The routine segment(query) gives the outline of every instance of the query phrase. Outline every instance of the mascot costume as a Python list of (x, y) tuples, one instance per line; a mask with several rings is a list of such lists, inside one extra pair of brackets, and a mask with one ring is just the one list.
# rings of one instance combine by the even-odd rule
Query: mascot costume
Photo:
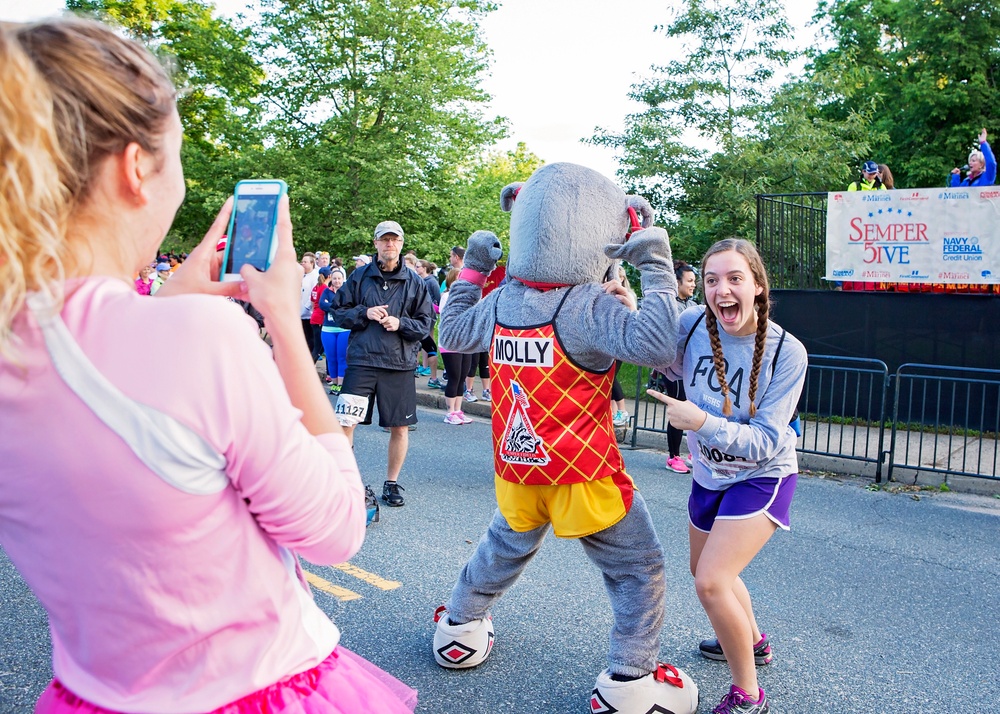
[[(664, 555), (646, 507), (625, 469), (613, 429), (610, 396), (615, 359), (651, 367), (674, 362), (678, 319), (676, 285), (667, 232), (653, 226), (653, 211), (646, 200), (626, 194), (602, 175), (581, 166), (561, 163), (542, 166), (524, 183), (503, 188), (500, 208), (511, 213), (510, 244), (506, 284), (482, 299), (482, 287), (502, 254), (498, 238), (488, 231), (477, 231), (469, 239), (464, 266), (440, 318), (440, 344), (457, 352), (490, 351), (495, 482), (498, 510), (470, 561), (464, 566), (447, 606), (438, 607), (433, 649), (437, 664), (447, 668), (473, 668), (490, 656), (494, 634), (489, 608), (515, 582), (551, 528), (558, 537), (579, 539), (587, 555), (602, 572), (614, 614), (607, 669), (599, 675), (590, 700), (592, 712), (692, 714), (697, 708), (698, 689), (687, 674), (657, 660), (665, 608)], [(622, 259), (641, 271), (642, 309), (637, 310), (618, 283), (607, 283)]]

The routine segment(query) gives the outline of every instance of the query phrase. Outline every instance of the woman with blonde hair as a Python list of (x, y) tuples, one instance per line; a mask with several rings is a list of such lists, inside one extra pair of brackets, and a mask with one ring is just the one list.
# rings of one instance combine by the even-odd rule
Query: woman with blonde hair
[(964, 168), (967, 172), (966, 178), (962, 180), (960, 168), (952, 168), (949, 185), (953, 187), (990, 186), (994, 184), (997, 173), (997, 161), (987, 140), (988, 136), (987, 131), (984, 127), (978, 137), (979, 150), (973, 150), (968, 157), (968, 165)]
[[(55, 677), (36, 704), (38, 713), (179, 712), (409, 712), (415, 704), (413, 691), (339, 645), (340, 632), (311, 599), (296, 555), (324, 565), (345, 562), (362, 544), (366, 519), (365, 496), (354, 458), (315, 373), (299, 322), (301, 269), (295, 259), (287, 199), (279, 207), (279, 245), (273, 265), (263, 274), (245, 266), (241, 282), (219, 284), (216, 245), (225, 231), (233, 202), (228, 201), (203, 240), (152, 299), (136, 294), (132, 277), (161, 244), (185, 195), (180, 153), (182, 130), (170, 81), (147, 49), (94, 21), (65, 18), (30, 24), (0, 24), (0, 383), (0, 543), (49, 615)], [(137, 359), (125, 345), (155, 324), (180, 326), (167, 345)], [(273, 342), (273, 356), (246, 315), (222, 295), (247, 299), (262, 313)], [(171, 384), (171, 390), (149, 390), (155, 380)]]

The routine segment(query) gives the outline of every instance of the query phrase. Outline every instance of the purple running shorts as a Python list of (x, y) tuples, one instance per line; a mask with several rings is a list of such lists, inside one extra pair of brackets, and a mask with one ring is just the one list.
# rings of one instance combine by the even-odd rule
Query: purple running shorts
[(710, 532), (716, 519), (746, 519), (762, 513), (784, 530), (790, 530), (790, 506), (797, 482), (797, 473), (783, 478), (755, 478), (740, 482), (720, 491), (708, 490), (692, 480), (692, 489), (688, 504), (689, 520), (692, 526), (701, 532)]

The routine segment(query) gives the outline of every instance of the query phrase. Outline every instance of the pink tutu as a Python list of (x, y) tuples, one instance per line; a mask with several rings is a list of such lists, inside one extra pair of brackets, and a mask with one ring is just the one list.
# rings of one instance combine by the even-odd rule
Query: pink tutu
[[(330, 656), (314, 668), (284, 679), (274, 684), (214, 710), (211, 714), (357, 714), (407, 714), (413, 712), (417, 704), (417, 692), (363, 658), (338, 645)], [(36, 703), (35, 714), (121, 714), (94, 705), (69, 692), (58, 680), (53, 680)]]

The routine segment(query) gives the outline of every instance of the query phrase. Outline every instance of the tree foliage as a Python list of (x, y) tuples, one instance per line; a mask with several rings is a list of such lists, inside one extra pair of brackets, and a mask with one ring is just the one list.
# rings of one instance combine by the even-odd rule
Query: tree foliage
[(486, 68), (487, 54), (478, 22), (493, 6), (480, 0), (271, 0), (265, 7), (259, 50), (270, 70), (263, 95), (268, 105), (266, 132), (275, 142), (264, 163), (294, 186), (300, 226), (295, 238), (299, 245), (345, 252), (370, 243), (371, 228), (381, 220), (394, 219), (402, 224), (412, 247), (431, 242), (442, 229), (437, 219), (450, 213), (440, 194), (453, 170), (502, 136), (503, 122), (484, 119), (477, 106), (488, 98), (479, 87), (479, 75)]
[(213, 5), (195, 0), (68, 0), (67, 8), (72, 11), (101, 17), (117, 24), (156, 53), (168, 68), (179, 91), (178, 108), (184, 130), (183, 158), (187, 188), (187, 198), (176, 219), (165, 247), (177, 249), (190, 247), (205, 233), (243, 169), (243, 151), (262, 140), (256, 131), (259, 114), (256, 102), (265, 73), (252, 53), (250, 29), (236, 27), (231, 21), (213, 16)]
[(373, 225), (390, 217), (404, 225), (410, 247), (467, 237), (474, 227), (451, 200), (449, 188), (462, 188), (463, 167), (475, 167), (478, 156), (506, 132), (503, 119), (486, 119), (479, 108), (488, 98), (479, 87), (480, 75), (487, 66), (488, 52), (481, 35), (480, 20), (495, 7), (484, 0), (267, 0), (259, 16), (243, 20), (243, 26), (214, 16), (212, 6), (197, 0), (69, 0), (69, 10), (97, 15), (118, 24), (161, 56), (173, 69), (185, 138), (183, 154), (188, 194), (166, 244), (180, 250), (198, 241), (238, 179), (280, 177), (288, 182), (297, 248), (347, 253), (369, 248)]
[(870, 154), (855, 156), (855, 163), (869, 159), (890, 165), (898, 185), (918, 187), (944, 185), (952, 167), (963, 165), (983, 126), (995, 137), (1000, 131), (997, 121), (1000, 104), (1000, 5), (982, 0), (821, 0), (815, 18), (833, 47), (815, 57), (812, 70), (825, 73), (838, 72), (843, 78), (843, 91), (839, 101), (830, 105), (824, 115), (836, 121), (872, 106), (877, 110), (872, 123)]
[(632, 190), (647, 196), (669, 222), (675, 256), (695, 263), (714, 240), (734, 235), (752, 238), (755, 232), (756, 194), (821, 190), (846, 182), (855, 153), (868, 151), (868, 115), (859, 110), (843, 120), (823, 116), (822, 107), (840, 100), (836, 79), (821, 72), (779, 85), (774, 80), (800, 53), (788, 48), (792, 34), (779, 0), (759, 0), (739, 5), (721, 0), (689, 0), (672, 23), (662, 28), (668, 38), (684, 41), (685, 58), (654, 69), (652, 77), (634, 86), (630, 96), (646, 108), (626, 118), (624, 133), (598, 131), (592, 141), (619, 151), (621, 167), (619, 174)]

